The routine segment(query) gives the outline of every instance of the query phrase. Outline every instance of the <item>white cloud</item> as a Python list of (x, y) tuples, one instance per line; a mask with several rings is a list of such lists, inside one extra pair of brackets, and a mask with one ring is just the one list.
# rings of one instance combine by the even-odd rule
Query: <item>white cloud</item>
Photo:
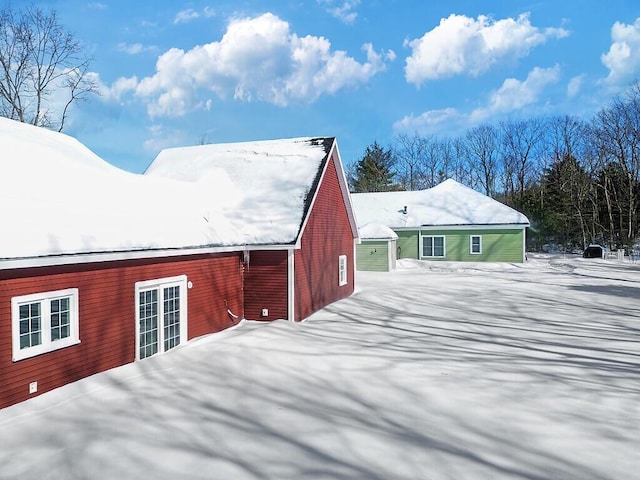
[(88, 75), (89, 79), (96, 85), (99, 96), (102, 101), (109, 102), (120, 102), (125, 95), (135, 91), (138, 85), (138, 80), (136, 76), (126, 78), (126, 77), (119, 78), (109, 86), (110, 85), (105, 84), (97, 73), (89, 72)]
[(448, 135), (487, 121), (492, 117), (504, 117), (527, 106), (533, 105), (538, 102), (546, 87), (552, 84), (557, 83), (560, 77), (560, 66), (548, 68), (534, 68), (523, 82), (513, 78), (506, 79), (500, 88), (490, 94), (485, 105), (468, 113), (462, 112), (452, 107), (427, 111), (417, 116), (413, 115), (407, 116), (394, 123), (394, 132), (416, 132), (426, 134), (443, 133)]
[(539, 97), (548, 85), (558, 82), (560, 75), (560, 66), (556, 66), (549, 68), (545, 68), (535, 67), (528, 75), (526, 80), (522, 81), (512, 78), (506, 79), (501, 87), (490, 95), (489, 101), (486, 107), (474, 110), (471, 114), (471, 118), (473, 122), (483, 121), (491, 115), (504, 114), (519, 110), (538, 101)]
[(155, 75), (141, 79), (136, 88), (136, 93), (148, 101), (148, 111), (151, 116), (178, 116), (207, 105), (198, 98), (201, 91), (212, 91), (222, 98), (231, 97), (243, 101), (259, 100), (283, 106), (293, 101), (312, 102), (324, 94), (332, 94), (344, 88), (352, 88), (365, 83), (372, 77), (386, 68), (386, 64), (396, 58), (393, 52), (377, 53), (371, 44), (365, 44), (366, 62), (360, 63), (343, 51), (332, 51), (330, 41), (323, 37), (310, 36), (300, 37), (290, 31), (289, 24), (271, 13), (254, 18), (237, 19), (231, 22), (221, 40), (192, 48), (188, 51), (174, 48), (167, 51), (157, 59)]
[(412, 48), (412, 54), (406, 59), (405, 76), (407, 81), (419, 86), (425, 81), (453, 76), (459, 74), (469, 74), (475, 77), (488, 70), (491, 66), (504, 59), (516, 59), (526, 56), (535, 47), (545, 42), (550, 38), (564, 38), (569, 32), (562, 28), (552, 28), (542, 29), (532, 26), (528, 12), (515, 18), (510, 18), (494, 21), (489, 17), (481, 15), (477, 19), (453, 14), (441, 20), (439, 25), (420, 38), (405, 41), (405, 46)]
[(616, 21), (611, 30), (612, 44), (608, 53), (601, 55), (601, 61), (610, 71), (605, 81), (612, 84), (619, 84), (626, 83), (638, 75), (640, 68), (640, 17), (633, 24), (627, 25)]
[(116, 46), (118, 50), (131, 55), (136, 55), (142, 53), (146, 51), (150, 51), (155, 49), (155, 47), (149, 46), (145, 46), (140, 43), (129, 44), (125, 43), (120, 43)]
[(89, 8), (99, 10), (105, 10), (108, 8), (106, 4), (99, 2), (92, 2), (88, 4), (88, 6)]
[(567, 88), (567, 96), (570, 98), (574, 98), (581, 90), (585, 75), (579, 75), (570, 79)]
[(346, 24), (353, 24), (357, 18), (357, 12), (353, 11), (360, 5), (360, 0), (345, 0), (341, 1), (331, 0), (317, 0), (320, 5), (323, 6), (328, 13), (337, 18)]
[(128, 93), (136, 90), (138, 84), (138, 80), (136, 76), (127, 78), (123, 77), (117, 79), (107, 90), (103, 90), (103, 96), (105, 96), (109, 99), (112, 99), (116, 101), (120, 101), (122, 97)]
[(176, 24), (187, 23), (202, 17), (207, 18), (215, 17), (216, 13), (212, 7), (207, 6), (200, 12), (192, 8), (185, 9), (177, 13), (174, 19), (173, 23)]
[(164, 149), (179, 145), (185, 140), (185, 135), (180, 131), (173, 128), (167, 129), (163, 125), (155, 124), (148, 128), (151, 137), (143, 142), (144, 149), (151, 152), (158, 152)]
[(395, 132), (408, 132), (429, 133), (441, 130), (442, 126), (455, 124), (463, 120), (464, 116), (454, 108), (446, 108), (444, 109), (427, 111), (417, 116), (412, 115), (406, 116), (400, 120), (394, 123), (393, 128)]
[(200, 17), (200, 13), (193, 9), (189, 8), (178, 12), (173, 22), (175, 24), (183, 23), (187, 23), (191, 21)]

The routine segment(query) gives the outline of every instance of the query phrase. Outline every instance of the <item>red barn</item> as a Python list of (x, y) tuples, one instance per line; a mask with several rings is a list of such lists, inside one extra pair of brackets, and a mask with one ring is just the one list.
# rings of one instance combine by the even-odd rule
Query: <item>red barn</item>
[(143, 176), (126, 173), (108, 164), (70, 137), (0, 118), (0, 141), (13, 156), (1, 159), (4, 174), (0, 177), (0, 216), (3, 226), (0, 254), (0, 409), (81, 378), (170, 350), (193, 338), (236, 325), (241, 319), (300, 321), (325, 305), (350, 295), (354, 288), (354, 244), (359, 240), (335, 138), (310, 138), (190, 147), (162, 151)]

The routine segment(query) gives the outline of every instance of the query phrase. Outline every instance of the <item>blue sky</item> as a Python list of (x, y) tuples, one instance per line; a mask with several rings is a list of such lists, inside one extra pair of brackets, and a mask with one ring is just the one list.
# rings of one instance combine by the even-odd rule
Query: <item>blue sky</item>
[(61, 22), (83, 43), (92, 58), (92, 74), (100, 84), (101, 96), (76, 105), (65, 132), (79, 139), (104, 159), (126, 170), (141, 173), (162, 148), (196, 144), (312, 136), (336, 136), (344, 163), (356, 162), (373, 141), (389, 147), (400, 133), (456, 137), (477, 124), (547, 114), (576, 115), (587, 118), (640, 77), (640, 4), (637, 0), (493, 1), (397, 0), (297, 0), (215, 1), (47, 0), (36, 3), (46, 9), (55, 9)]

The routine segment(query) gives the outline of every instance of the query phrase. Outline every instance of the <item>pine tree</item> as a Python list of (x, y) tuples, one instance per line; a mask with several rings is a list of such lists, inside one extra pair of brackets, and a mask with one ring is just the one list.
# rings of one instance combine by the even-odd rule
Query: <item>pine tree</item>
[(366, 148), (364, 155), (356, 165), (354, 178), (352, 180), (352, 191), (356, 193), (367, 192), (378, 192), (398, 190), (399, 186), (394, 184), (393, 180), (396, 175), (395, 169), (395, 158), (391, 149), (384, 149), (374, 141), (374, 143)]

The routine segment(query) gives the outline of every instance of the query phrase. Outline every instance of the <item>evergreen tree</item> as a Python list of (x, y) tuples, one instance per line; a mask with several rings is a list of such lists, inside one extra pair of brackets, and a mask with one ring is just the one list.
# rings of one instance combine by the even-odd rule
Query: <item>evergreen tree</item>
[(594, 212), (592, 211), (589, 197), (592, 190), (592, 181), (582, 165), (572, 156), (567, 155), (556, 160), (544, 173), (542, 180), (542, 185), (545, 190), (543, 211), (545, 222), (545, 228), (552, 240), (563, 245), (569, 249), (578, 247), (583, 248), (593, 239), (595, 233), (591, 230)]
[(399, 186), (392, 181), (396, 175), (395, 168), (395, 158), (392, 150), (383, 148), (375, 142), (367, 147), (363, 156), (356, 165), (354, 176), (351, 182), (351, 188), (354, 193), (371, 192), (380, 192), (398, 190)]

